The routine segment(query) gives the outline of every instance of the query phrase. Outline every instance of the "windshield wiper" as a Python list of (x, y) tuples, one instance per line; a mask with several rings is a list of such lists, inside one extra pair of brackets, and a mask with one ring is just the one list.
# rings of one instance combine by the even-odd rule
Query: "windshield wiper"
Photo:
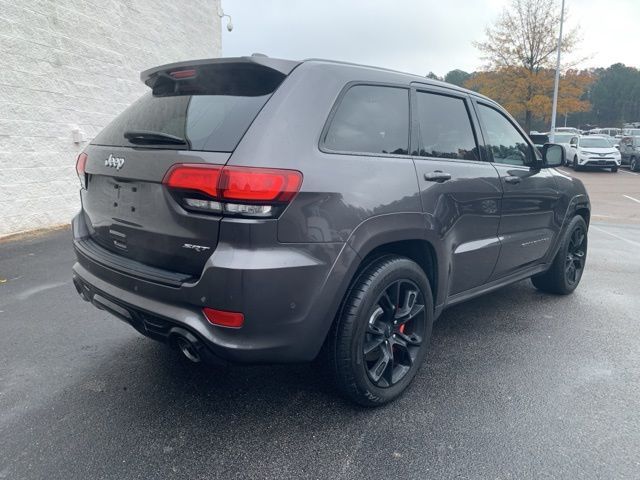
[(144, 131), (126, 131), (123, 136), (132, 143), (137, 144), (165, 144), (188, 145), (188, 143), (184, 138), (160, 132)]

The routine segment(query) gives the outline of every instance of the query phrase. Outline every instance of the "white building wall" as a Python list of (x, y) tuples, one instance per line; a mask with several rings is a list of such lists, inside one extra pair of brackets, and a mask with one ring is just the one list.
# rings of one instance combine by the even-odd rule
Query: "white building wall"
[[(160, 64), (183, 60), (220, 56), (220, 20), (217, 15), (219, 0), (0, 0), (0, 236), (67, 223), (79, 209), (78, 181), (75, 171), (76, 156), (98, 131), (147, 89), (139, 79), (140, 71)], [(75, 125), (84, 133), (84, 141), (79, 144), (73, 143), (72, 130)]]

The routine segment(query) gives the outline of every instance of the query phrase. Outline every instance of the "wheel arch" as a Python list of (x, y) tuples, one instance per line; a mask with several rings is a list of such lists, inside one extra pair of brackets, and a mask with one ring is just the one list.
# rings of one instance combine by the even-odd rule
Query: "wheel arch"
[(590, 223), (590, 216), (591, 214), (589, 208), (588, 208), (584, 206), (580, 206), (576, 208), (575, 213), (577, 215), (582, 216), (585, 221), (587, 225), (588, 227)]
[(360, 258), (360, 264), (349, 282), (351, 283), (359, 271), (376, 258), (386, 254), (394, 254), (406, 257), (414, 261), (422, 268), (430, 282), (433, 298), (434, 306), (440, 305), (444, 298), (441, 286), (446, 284), (443, 269), (442, 252), (437, 248), (440, 244), (436, 231), (426, 222), (423, 212), (407, 212), (378, 216), (370, 218), (357, 227), (348, 239), (348, 244), (353, 248)]
[(382, 257), (388, 255), (395, 255), (407, 258), (413, 261), (421, 267), (428, 279), (430, 284), (433, 301), (435, 306), (438, 290), (438, 261), (435, 249), (429, 241), (422, 239), (406, 239), (382, 244), (374, 248), (365, 255), (362, 259), (356, 273), (350, 282), (352, 282), (362, 270), (373, 262)]

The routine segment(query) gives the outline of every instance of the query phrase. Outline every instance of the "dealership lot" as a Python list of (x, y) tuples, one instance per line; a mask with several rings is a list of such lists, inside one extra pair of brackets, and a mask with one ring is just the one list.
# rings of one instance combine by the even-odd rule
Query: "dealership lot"
[(0, 478), (376, 478), (637, 478), (640, 467), (640, 325), (637, 320), (640, 309), (640, 176), (622, 168), (618, 173), (563, 170), (565, 174), (583, 179), (591, 195), (593, 212), (587, 268), (579, 289), (569, 297), (544, 296), (525, 281), (446, 311), (436, 324), (429, 359), (410, 390), (397, 402), (377, 410), (358, 409), (338, 399), (317, 365), (205, 369), (185, 365), (176, 353), (139, 335), (127, 325), (79, 300), (71, 283), (72, 252), (68, 230), (0, 244), (0, 297)]
[(599, 170), (595, 169), (576, 172), (567, 166), (558, 170), (583, 181), (589, 193), (592, 204), (592, 221), (599, 222), (629, 224), (640, 224), (640, 173), (631, 171), (625, 167), (620, 168), (618, 172), (614, 174), (607, 170)]

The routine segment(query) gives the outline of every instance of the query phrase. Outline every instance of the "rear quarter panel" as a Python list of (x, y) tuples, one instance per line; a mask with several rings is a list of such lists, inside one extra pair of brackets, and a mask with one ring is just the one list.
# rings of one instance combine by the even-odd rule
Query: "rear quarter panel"
[(288, 243), (345, 242), (359, 225), (371, 217), (402, 212), (421, 212), (415, 168), (410, 156), (371, 156), (324, 153), (319, 147), (321, 133), (333, 106), (344, 86), (351, 81), (382, 82), (389, 80), (389, 74), (365, 70), (366, 74), (360, 78), (352, 76), (360, 70), (311, 62), (303, 64), (294, 70), (258, 116), (230, 159), (229, 164), (297, 169), (304, 174), (301, 190), (278, 221), (278, 241)]

